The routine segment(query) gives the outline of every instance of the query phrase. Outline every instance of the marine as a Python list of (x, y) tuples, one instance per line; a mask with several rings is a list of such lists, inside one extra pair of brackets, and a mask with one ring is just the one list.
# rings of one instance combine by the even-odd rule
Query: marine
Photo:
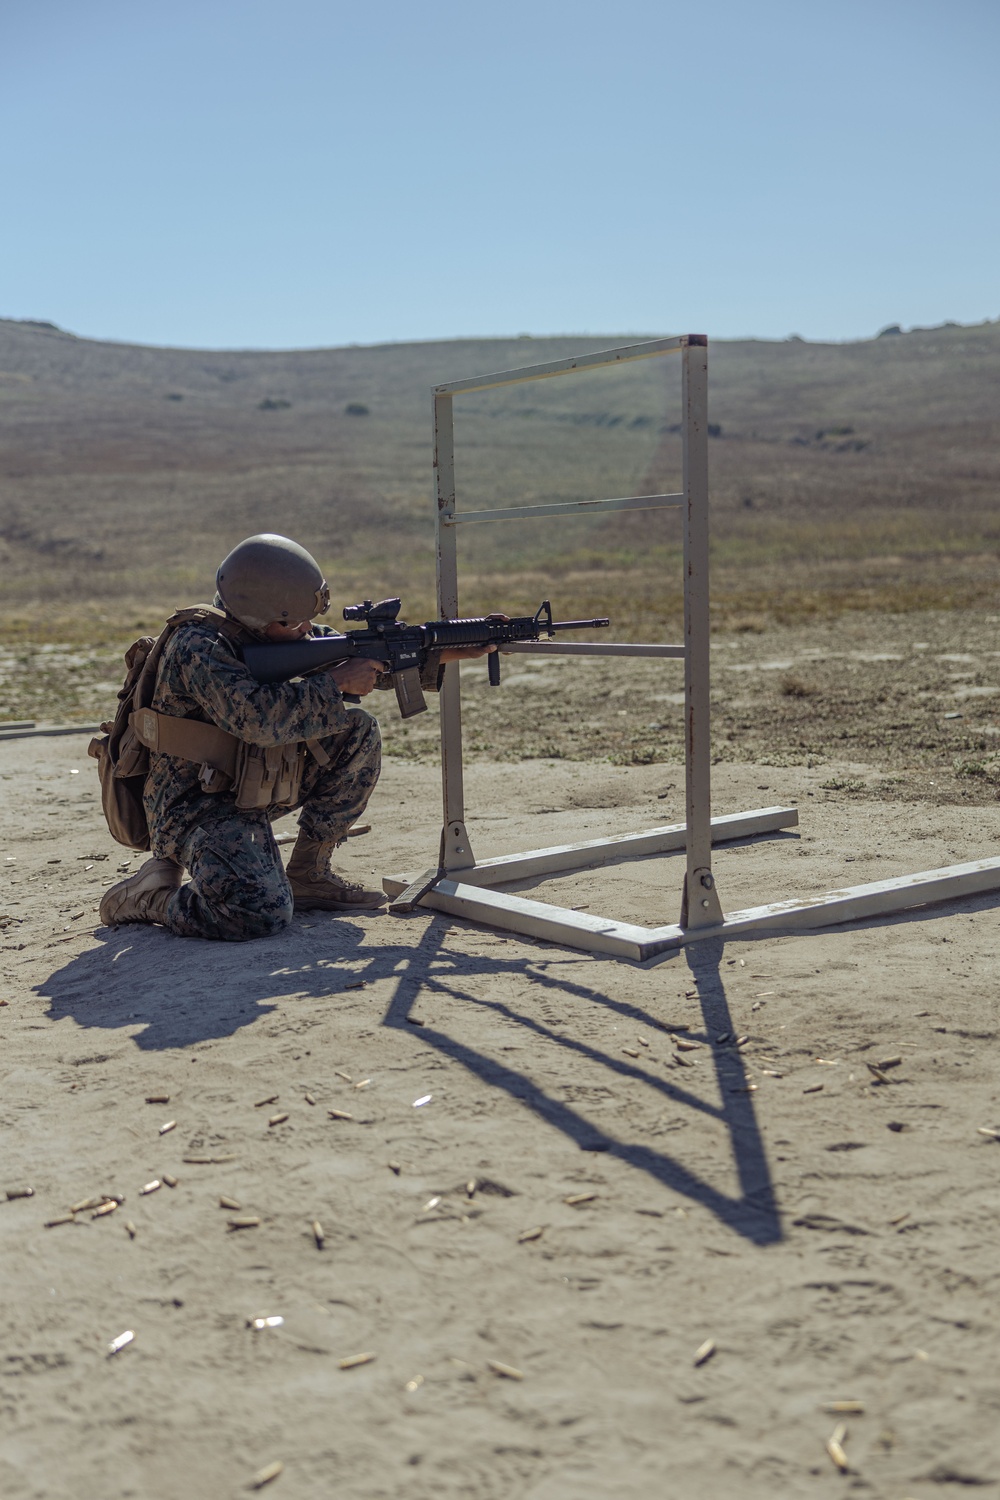
[[(137, 872), (109, 889), (100, 905), (100, 918), (107, 927), (134, 922), (158, 924), (178, 936), (237, 941), (273, 935), (288, 926), (294, 911), (373, 912), (386, 901), (382, 893), (351, 882), (331, 868), (331, 857), (367, 804), (381, 772), (381, 741), (377, 720), (364, 709), (345, 702), (345, 695), (364, 697), (387, 683), (377, 662), (355, 658), (294, 681), (261, 686), (243, 664), (239, 644), (299, 640), (314, 631), (313, 619), (329, 610), (329, 588), (315, 559), (293, 540), (274, 534), (260, 534), (237, 544), (218, 568), (216, 604), (226, 613), (220, 625), (209, 619), (182, 623), (167, 640), (157, 673), (152, 709), (170, 721), (190, 719), (213, 725), (240, 741), (242, 773), (226, 790), (215, 790), (204, 766), (181, 755), (152, 752), (143, 794), (152, 856)], [(276, 764), (280, 767), (270, 802), (250, 806), (244, 783), (253, 769)], [(297, 837), (286, 872), (272, 830), (273, 820), (299, 809)], [(433, 652), (421, 674), (423, 688), (437, 690), (446, 660), (485, 654), (480, 648)]]

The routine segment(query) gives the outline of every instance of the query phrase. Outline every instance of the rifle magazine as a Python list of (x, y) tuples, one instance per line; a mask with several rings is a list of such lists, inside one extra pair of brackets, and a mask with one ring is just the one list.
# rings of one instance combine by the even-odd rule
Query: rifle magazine
[(419, 667), (410, 667), (393, 674), (392, 679), (401, 718), (405, 720), (425, 711), (427, 706), (421, 684)]

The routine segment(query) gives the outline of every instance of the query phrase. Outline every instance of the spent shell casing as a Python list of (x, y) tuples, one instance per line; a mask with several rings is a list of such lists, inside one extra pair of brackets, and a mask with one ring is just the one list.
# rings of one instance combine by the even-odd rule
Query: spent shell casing
[(836, 1426), (831, 1436), (831, 1440), (839, 1445), (843, 1444), (847, 1436), (847, 1428), (846, 1423), (840, 1422)]
[(525, 1378), (523, 1372), (514, 1366), (498, 1361), (490, 1359), (486, 1362), (489, 1369), (494, 1373), (501, 1377), (516, 1380), (522, 1380)]
[(822, 1405), (820, 1409), (826, 1414), (847, 1415), (862, 1415), (865, 1409), (863, 1401), (850, 1399), (830, 1402)]
[(237, 1231), (259, 1227), (262, 1221), (259, 1216), (246, 1216), (228, 1220), (228, 1229), (232, 1231)]
[(517, 1238), (517, 1243), (525, 1243), (537, 1240), (541, 1238), (544, 1232), (544, 1226), (537, 1226), (521, 1232)]
[(881, 1069), (872, 1063), (866, 1063), (866, 1066), (871, 1074), (875, 1082), (881, 1084), (889, 1084), (891, 1081)]
[(717, 1347), (715, 1341), (710, 1338), (704, 1341), (699, 1347), (695, 1354), (693, 1363), (696, 1368), (704, 1364), (713, 1357), (716, 1352)]
[(169, 1187), (173, 1189), (177, 1187), (180, 1180), (171, 1174), (164, 1172), (162, 1175), (162, 1181)]
[(239, 1211), (242, 1206), (240, 1202), (229, 1196), (222, 1195), (219, 1199), (219, 1207), (225, 1209)]
[(75, 1217), (73, 1213), (69, 1213), (44, 1222), (44, 1227), (49, 1228), (69, 1223), (75, 1223)]
[(272, 1127), (283, 1123), (289, 1119), (289, 1114), (286, 1112), (282, 1113), (276, 1114), (268, 1118), (268, 1126)]
[(573, 1206), (584, 1204), (595, 1200), (599, 1195), (595, 1192), (591, 1191), (571, 1194), (565, 1197), (563, 1201), (568, 1205)]
[(901, 1065), (902, 1061), (901, 1055), (895, 1055), (880, 1060), (876, 1063), (879, 1069), (884, 1071)]
[(650, 1044), (646, 1038), (639, 1036), (637, 1040), (640, 1046), (646, 1047), (648, 1048)]
[(473, 1177), (468, 1180), (466, 1184), (466, 1194), (469, 1199), (474, 1197), (478, 1184), (477, 1178)]
[(985, 1137), (993, 1139), (1000, 1139), (1000, 1130), (989, 1127), (977, 1127), (977, 1133)]
[(387, 1164), (388, 1169), (396, 1176), (400, 1175), (401, 1169), (401, 1163), (394, 1161), (389, 1161)]
[(175, 1129), (177, 1123), (175, 1119), (162, 1124), (158, 1132), (161, 1136)]
[(137, 1229), (135, 1225), (132, 1221), (127, 1221), (125, 1225), (126, 1232), (128, 1233), (130, 1239), (134, 1239), (137, 1234)]
[(312, 1232), (317, 1248), (321, 1250), (323, 1249), (325, 1238), (323, 1228), (319, 1221), (313, 1221), (311, 1226)]
[(339, 1362), (339, 1368), (345, 1370), (374, 1361), (377, 1357), (375, 1353), (371, 1352), (364, 1352), (343, 1358)]
[(256, 1331), (262, 1331), (282, 1326), (284, 1322), (283, 1316), (277, 1315), (262, 1315), (255, 1318), (247, 1320), (247, 1326)]
[(277, 1460), (261, 1469), (254, 1475), (251, 1484), (254, 1489), (262, 1488), (280, 1476), (284, 1468), (283, 1462)]
[(160, 1189), (162, 1184), (160, 1179), (154, 1179), (143, 1186), (140, 1190), (140, 1196), (150, 1194)]
[(371, 1078), (367, 1078), (353, 1084), (354, 1089), (359, 1091), (368, 1087), (371, 1083)]
[(113, 1200), (109, 1200), (103, 1204), (90, 1215), (92, 1219), (109, 1215), (117, 1211), (119, 1205), (117, 1201)]
[(345, 1072), (335, 1069), (334, 1071), (336, 1076), (349, 1083), (353, 1083), (352, 1077)]
[(408, 1393), (412, 1393), (419, 1389), (424, 1382), (425, 1377), (421, 1374), (419, 1374), (406, 1382), (404, 1388)]
[(304, 1099), (306, 1103), (312, 1106), (316, 1106), (316, 1100), (311, 1093), (304, 1093)]
[(697, 1050), (701, 1045), (700, 1043), (690, 1039), (674, 1037), (672, 1045), (678, 1050), (684, 1052)]
[(826, 1450), (831, 1460), (840, 1472), (845, 1473), (849, 1471), (849, 1465), (847, 1457), (841, 1443), (832, 1437), (826, 1441)]
[(69, 1212), (72, 1214), (83, 1212), (100, 1206), (106, 1199), (106, 1195), (101, 1195), (83, 1200), (71, 1206)]
[(334, 1109), (327, 1109), (328, 1117), (334, 1120), (347, 1121), (353, 1120), (353, 1115), (345, 1111)]
[(636, 1059), (641, 1055), (636, 1049), (624, 1046), (620, 1049), (622, 1053), (631, 1058)]
[(154, 1104), (169, 1104), (171, 1095), (167, 1094), (155, 1094), (151, 1096), (146, 1096), (146, 1103), (151, 1105)]
[(22, 1188), (6, 1189), (6, 1199), (10, 1201), (27, 1198), (34, 1196), (34, 1189), (31, 1187), (20, 1187)]
[(823, 1091), (824, 1087), (823, 1083), (817, 1083), (809, 1086), (802, 1090), (803, 1094), (812, 1094), (818, 1092)]
[(222, 1164), (237, 1160), (236, 1152), (216, 1155), (188, 1155), (181, 1158), (185, 1164), (196, 1164), (200, 1165), (211, 1164)]
[(255, 1102), (254, 1107), (259, 1108), (278, 1102), (280, 1095), (277, 1093)]
[(135, 1340), (135, 1332), (131, 1330), (126, 1330), (108, 1343), (107, 1350), (108, 1357), (115, 1356)]

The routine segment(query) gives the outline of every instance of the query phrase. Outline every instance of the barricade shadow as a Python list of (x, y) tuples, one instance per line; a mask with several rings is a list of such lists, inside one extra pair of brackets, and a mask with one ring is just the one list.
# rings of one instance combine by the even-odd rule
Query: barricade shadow
[(741, 1056), (736, 1047), (716, 1045), (716, 1037), (733, 1029), (720, 968), (722, 943), (696, 944), (683, 955), (695, 980), (702, 1007), (702, 1026), (685, 1034), (707, 1043), (700, 1055), (711, 1060), (719, 1103), (695, 1092), (686, 1069), (663, 1069), (552, 1030), (532, 1004), (477, 992), (495, 987), (483, 981), (530, 978), (533, 991), (598, 1005), (664, 1038), (664, 1022), (640, 1003), (618, 999), (573, 977), (582, 960), (539, 945), (537, 958), (512, 958), (443, 949), (450, 932), (468, 930), (463, 923), (435, 916), (416, 945), (405, 941), (372, 944), (364, 926), (340, 919), (309, 926), (320, 934), (315, 941), (296, 923), (286, 934), (251, 944), (226, 945), (171, 938), (159, 930), (139, 927), (100, 933), (99, 946), (75, 957), (35, 989), (49, 1001), (48, 1018), (106, 1030), (134, 1028), (134, 1044), (143, 1051), (178, 1050), (232, 1035), (277, 1010), (280, 999), (334, 999), (365, 983), (391, 978), (396, 982), (382, 1024), (410, 1033), (409, 1013), (418, 997), (441, 995), (525, 1029), (535, 1046), (554, 1047), (700, 1117), (720, 1121), (727, 1130), (739, 1185), (739, 1195), (730, 1196), (665, 1152), (605, 1128), (457, 1030), (425, 1024), (411, 1034), (491, 1087), (500, 1089), (586, 1151), (605, 1152), (706, 1209), (737, 1234), (761, 1246), (781, 1240), (780, 1221), (762, 1139)]
[[(779, 1211), (741, 1054), (735, 1047), (706, 1046), (704, 1052), (712, 1057), (720, 1104), (709, 1103), (665, 1074), (656, 1073), (637, 1062), (555, 1032), (525, 1008), (477, 996), (453, 979), (432, 973), (432, 963), (451, 924), (433, 921), (400, 974), (383, 1023), (393, 1028), (406, 1027), (412, 1006), (423, 993), (446, 995), (525, 1027), (535, 1041), (544, 1041), (600, 1065), (623, 1079), (643, 1084), (674, 1103), (724, 1123), (728, 1132), (740, 1189), (739, 1197), (730, 1197), (666, 1153), (639, 1142), (625, 1140), (598, 1126), (564, 1102), (556, 1099), (526, 1075), (462, 1040), (425, 1023), (419, 1029), (419, 1038), (490, 1085), (502, 1089), (585, 1150), (608, 1153), (709, 1210), (730, 1229), (759, 1246), (778, 1242), (782, 1237)], [(724, 944), (704, 941), (683, 954), (697, 986), (702, 1012), (702, 1030), (689, 1029), (684, 1035), (709, 1044), (722, 1034), (734, 1035), (720, 968)], [(637, 1004), (619, 1001), (582, 983), (538, 972), (537, 964), (531, 974), (532, 983), (557, 993), (601, 1005), (662, 1035), (665, 1023)], [(525, 964), (490, 965), (524, 977)], [(453, 961), (465, 955), (449, 954)]]

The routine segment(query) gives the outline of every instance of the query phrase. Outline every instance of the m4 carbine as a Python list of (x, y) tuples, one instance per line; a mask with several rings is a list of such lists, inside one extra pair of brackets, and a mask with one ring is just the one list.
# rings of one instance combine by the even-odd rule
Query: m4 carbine
[[(366, 628), (337, 635), (308, 637), (296, 642), (244, 646), (243, 659), (249, 671), (262, 684), (286, 681), (356, 657), (380, 661), (392, 678), (401, 716), (405, 719), (424, 711), (427, 706), (420, 683), (420, 669), (431, 651), (445, 648), (498, 646), (550, 637), (558, 631), (604, 628), (610, 624), (609, 618), (555, 622), (549, 601), (545, 599), (534, 616), (503, 619), (485, 617), (434, 621), (412, 626), (398, 620), (401, 599), (395, 598), (375, 603), (369, 601), (343, 609), (345, 621), (364, 620)], [(494, 687), (500, 683), (499, 657), (495, 652), (488, 656), (489, 681)]]

